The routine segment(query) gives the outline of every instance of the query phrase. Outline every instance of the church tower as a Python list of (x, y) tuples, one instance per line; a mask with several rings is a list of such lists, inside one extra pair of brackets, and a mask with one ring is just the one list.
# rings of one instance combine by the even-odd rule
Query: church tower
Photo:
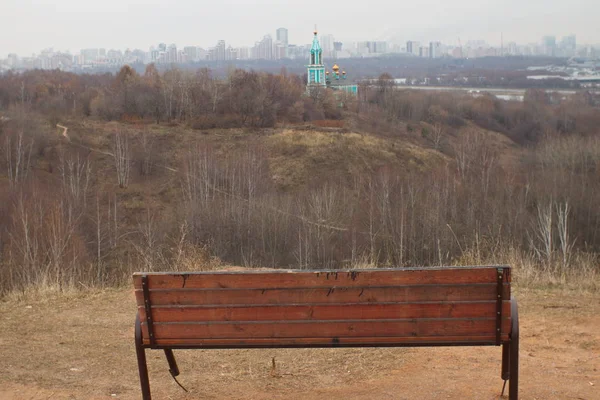
[(318, 33), (315, 27), (313, 42), (310, 52), (310, 58), (309, 65), (307, 65), (307, 87), (309, 90), (313, 87), (326, 87), (326, 80), (325, 67), (323, 63), (322, 56), (322, 50), (317, 35)]

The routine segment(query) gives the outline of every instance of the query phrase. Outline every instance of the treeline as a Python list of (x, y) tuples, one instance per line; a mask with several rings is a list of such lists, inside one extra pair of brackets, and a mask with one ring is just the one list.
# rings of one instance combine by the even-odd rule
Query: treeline
[(0, 105), (4, 110), (20, 104), (48, 116), (54, 122), (67, 117), (96, 117), (108, 120), (128, 121), (183, 122), (199, 129), (213, 128), (252, 127), (256, 128), (271, 127), (278, 121), (298, 122), (314, 118), (323, 119), (338, 113), (335, 98), (325, 90), (311, 98), (304, 97), (305, 85), (301, 77), (283, 72), (277, 75), (251, 71), (231, 70), (226, 79), (215, 78), (210, 70), (185, 71), (174, 69), (160, 73), (154, 65), (149, 65), (142, 76), (129, 66), (122, 67), (117, 75), (78, 75), (56, 71), (32, 71), (21, 74), (8, 74), (0, 77)]
[[(0, 85), (0, 293), (40, 286), (59, 288), (127, 283), (132, 270), (185, 270), (205, 268), (220, 263), (248, 266), (307, 268), (373, 267), (497, 262), (517, 264), (520, 279), (564, 282), (579, 276), (592, 283), (597, 276), (600, 245), (600, 149), (598, 97), (586, 92), (563, 100), (539, 91), (529, 91), (523, 103), (502, 101), (493, 97), (397, 90), (386, 75), (371, 87), (361, 87), (358, 97), (340, 97), (326, 91), (307, 96), (301, 79), (293, 75), (232, 71), (226, 80), (215, 79), (206, 69), (191, 73), (174, 70), (162, 74), (150, 68), (142, 76), (125, 67), (117, 76), (78, 76), (55, 71), (3, 76)], [(260, 140), (245, 145), (230, 145), (226, 153), (217, 151), (204, 134), (212, 127), (247, 127), (250, 134), (263, 135), (261, 128), (321, 119), (339, 119), (347, 128), (381, 136), (386, 140), (402, 139), (441, 152), (447, 161), (427, 171), (389, 165), (372, 171), (358, 169), (349, 180), (314, 178), (301, 187), (280, 189), (270, 169), (270, 149)], [(55, 123), (83, 121), (87, 119), (125, 121), (109, 136), (99, 136), (80, 142), (56, 135)], [(145, 127), (157, 123), (178, 133), (178, 123), (202, 130), (183, 154), (167, 153), (169, 146)], [(515, 147), (513, 157), (503, 157), (497, 143), (483, 128), (504, 134), (525, 146)], [(157, 192), (153, 201), (131, 208), (140, 191)]]
[(596, 93), (581, 91), (569, 96), (554, 92), (549, 92), (539, 89), (526, 90), (523, 102), (501, 100), (490, 94), (484, 93), (476, 96), (446, 92), (415, 91), (394, 86), (391, 76), (384, 74), (379, 79), (376, 84), (361, 93), (359, 100), (359, 106), (370, 119), (380, 123), (387, 121), (391, 122), (422, 121), (444, 125), (448, 128), (457, 128), (470, 121), (483, 128), (503, 133), (518, 143), (525, 144), (537, 143), (541, 138), (551, 135), (570, 135), (575, 134), (587, 136), (597, 134), (600, 121), (600, 95)]
[[(582, 87), (578, 81), (568, 80), (562, 79), (560, 75), (547, 71), (508, 71), (500, 72), (493, 70), (485, 70), (472, 69), (464, 71), (451, 71), (448, 73), (439, 75), (418, 73), (411, 75), (405, 75), (406, 85), (463, 87), (468, 88), (505, 88), (528, 89), (565, 90), (576, 90)], [(553, 77), (542, 79), (529, 79), (533, 75), (548, 75)]]

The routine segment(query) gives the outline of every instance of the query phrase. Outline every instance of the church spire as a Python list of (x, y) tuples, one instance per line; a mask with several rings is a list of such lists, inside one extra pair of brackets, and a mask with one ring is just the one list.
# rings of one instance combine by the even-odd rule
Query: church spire
[(314, 35), (312, 45), (310, 51), (310, 57), (309, 64), (307, 67), (308, 71), (308, 80), (307, 84), (310, 86), (325, 86), (325, 67), (323, 63), (322, 56), (322, 49), (320, 45), (318, 37), (318, 33), (316, 25), (315, 26)]
[(322, 49), (319, 42), (318, 37), (318, 33), (315, 26), (313, 41), (311, 49), (311, 65), (322, 65)]

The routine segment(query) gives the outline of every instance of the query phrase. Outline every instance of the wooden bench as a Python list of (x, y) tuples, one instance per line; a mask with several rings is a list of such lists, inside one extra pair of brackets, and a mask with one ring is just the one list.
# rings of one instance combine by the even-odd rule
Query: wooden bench
[(502, 346), (501, 378), (506, 382), (510, 379), (509, 400), (518, 400), (518, 359), (519, 337), (517, 303), (511, 296), (511, 268), (506, 266), (382, 269), (341, 271), (262, 271), (187, 273), (135, 273), (133, 277), (138, 308), (135, 330), (135, 340), (143, 400), (151, 399), (145, 349), (163, 349), (174, 378), (179, 373), (172, 349), (306, 348), (426, 346)]

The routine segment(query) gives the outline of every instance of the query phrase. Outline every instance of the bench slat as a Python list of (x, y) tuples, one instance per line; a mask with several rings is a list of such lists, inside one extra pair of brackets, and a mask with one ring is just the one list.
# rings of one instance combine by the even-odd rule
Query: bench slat
[[(322, 347), (345, 346), (367, 347), (403, 345), (413, 346), (418, 345), (442, 344), (455, 345), (487, 344), (491, 346), (496, 345), (496, 335), (466, 335), (461, 336), (419, 337), (368, 337), (364, 338), (360, 337), (349, 338), (345, 337), (337, 338), (303, 338), (299, 337), (275, 339), (267, 338), (223, 339), (157, 339), (156, 346), (171, 347), (194, 348), (261, 348), (286, 347)], [(503, 342), (507, 342), (509, 338), (507, 333), (501, 337)], [(144, 344), (149, 346), (149, 341), (145, 339)]]
[[(359, 303), (331, 305), (327, 304), (307, 305), (208, 306), (152, 306), (152, 317), (154, 322), (232, 321), (274, 321), (297, 320), (339, 320), (341, 316), (346, 319), (391, 319), (414, 318), (496, 318), (496, 301), (491, 301), (484, 302), (406, 303), (371, 304)], [(510, 301), (503, 301), (503, 317), (510, 318), (511, 312)], [(144, 307), (138, 307), (142, 322), (146, 320)]]
[[(496, 326), (496, 319), (416, 319), (414, 320), (360, 320), (293, 322), (255, 322), (233, 323), (200, 322), (196, 323), (160, 323), (154, 324), (155, 337), (163, 339), (197, 339), (199, 343), (203, 339), (291, 338), (298, 337), (328, 338), (353, 337), (427, 337), (450, 336), (482, 336), (494, 334)], [(511, 319), (504, 319), (502, 323), (503, 332), (509, 332)], [(147, 337), (147, 326), (142, 326), (143, 336)]]
[[(235, 304), (242, 305), (265, 304), (308, 304), (331, 303), (391, 303), (437, 301), (482, 301), (495, 299), (497, 295), (497, 286), (493, 284), (484, 284), (466, 285), (437, 285), (382, 287), (349, 287), (269, 289), (206, 289), (150, 290), (150, 300), (152, 305), (214, 305)], [(139, 305), (144, 304), (142, 290), (136, 290), (136, 297)], [(504, 285), (504, 299), (510, 299), (510, 286)]]
[[(495, 283), (497, 278), (496, 273), (496, 267), (462, 267), (438, 269), (439, 268), (391, 270), (370, 270), (326, 272), (278, 271), (255, 271), (233, 272), (165, 274), (156, 273), (148, 274), (149, 287), (153, 289), (186, 288), (295, 288), (299, 287), (338, 286), (352, 287), (367, 286), (390, 286), (424, 284), (456, 284)], [(141, 279), (142, 273), (137, 273), (133, 276), (135, 289), (141, 289)], [(506, 273), (504, 282), (510, 282), (510, 273)]]

